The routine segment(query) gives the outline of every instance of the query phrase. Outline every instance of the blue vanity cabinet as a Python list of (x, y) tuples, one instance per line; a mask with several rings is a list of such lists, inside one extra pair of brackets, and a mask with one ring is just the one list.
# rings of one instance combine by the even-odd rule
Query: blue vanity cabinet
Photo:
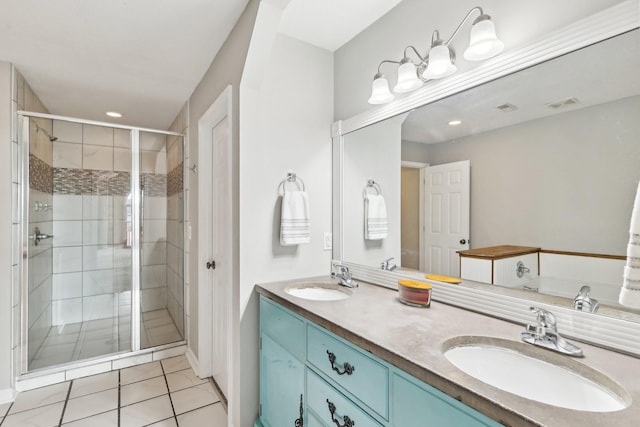
[(392, 375), (391, 383), (392, 427), (424, 427), (428, 426), (441, 427), (497, 427), (502, 425), (451, 397), (401, 371), (396, 370)]
[(305, 323), (300, 319), (284, 310), (268, 300), (261, 297), (260, 309), (260, 419), (256, 426), (270, 427), (301, 426), (304, 406), (305, 372), (304, 358), (305, 336)]
[(260, 306), (261, 357), (260, 362), (260, 419), (256, 421), (256, 427), (330, 427), (341, 426), (368, 427), (495, 427), (502, 425), (355, 345), (292, 312), (261, 295)]

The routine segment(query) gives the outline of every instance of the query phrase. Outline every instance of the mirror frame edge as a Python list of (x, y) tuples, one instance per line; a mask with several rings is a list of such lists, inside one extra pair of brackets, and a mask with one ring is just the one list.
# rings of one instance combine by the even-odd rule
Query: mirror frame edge
[[(434, 300), (520, 324), (525, 324), (533, 319), (529, 310), (533, 302), (525, 298), (495, 293), (489, 290), (471, 288), (425, 280), (424, 275), (418, 272), (391, 272), (348, 262), (343, 259), (343, 230), (342, 199), (344, 136), (349, 133), (452, 95), (579, 49), (639, 28), (640, 24), (637, 19), (640, 7), (637, 1), (627, 0), (551, 33), (535, 42), (502, 54), (465, 73), (434, 82), (418, 91), (379, 107), (370, 109), (347, 119), (334, 122), (332, 126), (333, 152), (333, 239), (332, 268), (337, 263), (347, 265), (355, 277), (363, 281), (397, 290), (397, 280), (403, 278), (426, 281), (434, 286)], [(553, 311), (556, 316), (564, 335), (620, 352), (640, 356), (640, 330), (637, 323), (625, 319), (602, 316), (598, 316), (547, 303), (535, 302), (536, 306)], [(602, 329), (614, 333), (601, 333)]]

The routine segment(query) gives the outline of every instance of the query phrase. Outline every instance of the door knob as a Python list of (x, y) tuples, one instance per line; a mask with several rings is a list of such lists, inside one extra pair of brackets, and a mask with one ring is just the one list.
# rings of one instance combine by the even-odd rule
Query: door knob
[(467, 240), (466, 239), (462, 239), (458, 242), (463, 245), (467, 243)]
[(215, 269), (216, 267), (215, 261), (210, 261), (206, 263), (206, 265), (207, 269)]

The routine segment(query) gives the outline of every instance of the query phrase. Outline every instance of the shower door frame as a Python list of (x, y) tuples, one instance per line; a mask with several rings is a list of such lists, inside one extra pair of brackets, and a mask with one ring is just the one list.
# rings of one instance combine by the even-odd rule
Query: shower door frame
[[(111, 353), (86, 359), (72, 360), (63, 364), (36, 370), (37, 374), (45, 374), (62, 371), (79, 365), (86, 366), (179, 346), (186, 344), (187, 330), (183, 330), (183, 340), (141, 349), (141, 261), (140, 244), (142, 195), (140, 185), (140, 132), (148, 132), (181, 137), (183, 146), (183, 162), (184, 156), (185, 137), (184, 133), (123, 125), (113, 123), (19, 110), (17, 114), (17, 126), (20, 134), (19, 141), (20, 170), (18, 172), (22, 175), (21, 186), (19, 193), (20, 242), (18, 246), (22, 251), (19, 261), (21, 274), (20, 319), (20, 361), (14, 359), (13, 363), (19, 363), (19, 378), (34, 373), (28, 369), (28, 326), (29, 305), (28, 296), (29, 292), (28, 275), (29, 264), (28, 260), (29, 248), (29, 173), (30, 133), (29, 124), (31, 118), (39, 118), (128, 130), (131, 134), (131, 188), (132, 210), (132, 229), (137, 231), (132, 233), (131, 296), (131, 350), (126, 352)], [(183, 314), (183, 324), (186, 326), (186, 310)], [(182, 290), (184, 295), (185, 288), (183, 279)], [(186, 212), (186, 205), (181, 208)], [(12, 304), (17, 304), (14, 297)], [(182, 254), (184, 260), (184, 248)]]

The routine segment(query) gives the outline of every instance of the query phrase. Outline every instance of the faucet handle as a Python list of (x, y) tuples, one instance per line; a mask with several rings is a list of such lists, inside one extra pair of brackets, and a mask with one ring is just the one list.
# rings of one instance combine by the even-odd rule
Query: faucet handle
[(537, 307), (530, 307), (531, 312), (536, 313), (537, 317), (536, 321), (539, 328), (548, 328), (556, 332), (556, 319), (554, 315), (550, 311)]

